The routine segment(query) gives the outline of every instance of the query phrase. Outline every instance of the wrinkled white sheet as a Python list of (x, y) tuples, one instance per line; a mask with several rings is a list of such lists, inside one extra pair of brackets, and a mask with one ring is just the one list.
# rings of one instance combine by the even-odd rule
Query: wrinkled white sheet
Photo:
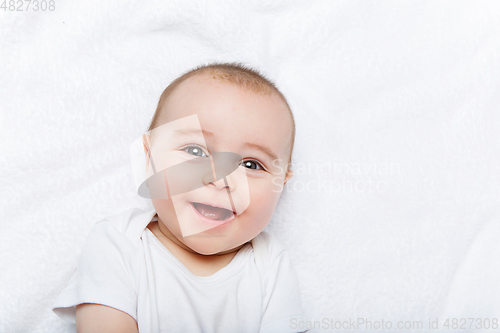
[(296, 146), (293, 159), (295, 172), (267, 229), (288, 245), (301, 282), (304, 304), (311, 319), (347, 321), (359, 318), (392, 320), (393, 330), (399, 320), (423, 321), (426, 326), (429, 318), (464, 317), (500, 318), (499, 177), (500, 22), (498, 1), (233, 1), (55, 1), (55, 11), (0, 11), (0, 261), (0, 332), (71, 332), (75, 329), (51, 312), (50, 306), (75, 269), (80, 251), (91, 226), (102, 217), (136, 206), (144, 208), (150, 204), (135, 194), (129, 151), (130, 143), (146, 130), (162, 90), (179, 74), (199, 64), (214, 61), (240, 61), (264, 71), (282, 89), (294, 111), (297, 124)]

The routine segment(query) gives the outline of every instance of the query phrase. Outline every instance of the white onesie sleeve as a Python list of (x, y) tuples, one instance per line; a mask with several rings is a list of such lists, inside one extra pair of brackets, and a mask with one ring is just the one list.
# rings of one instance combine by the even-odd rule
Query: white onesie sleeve
[(131, 241), (107, 220), (96, 222), (91, 230), (86, 241), (81, 253), (77, 269), (66, 286), (59, 295), (52, 307), (53, 312), (63, 319), (75, 324), (76, 305), (83, 303), (95, 303), (109, 306), (127, 313), (137, 321), (137, 299), (135, 291), (134, 267), (137, 263), (137, 253)]
[(271, 260), (273, 260), (263, 278), (263, 286), (264, 296), (263, 313), (261, 321), (261, 328), (260, 333), (271, 333), (298, 332), (303, 330), (295, 329), (297, 323), (306, 321), (306, 315), (302, 307), (301, 302), (300, 290), (298, 277), (290, 259), (289, 253), (274, 236), (269, 236), (275, 240), (270, 242), (277, 244), (271, 249)]

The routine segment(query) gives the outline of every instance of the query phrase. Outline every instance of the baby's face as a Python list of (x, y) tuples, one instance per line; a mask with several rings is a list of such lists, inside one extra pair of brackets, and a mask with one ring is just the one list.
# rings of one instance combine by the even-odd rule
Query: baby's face
[[(177, 239), (200, 254), (213, 254), (230, 250), (252, 239), (262, 231), (270, 221), (281, 193), (283, 184), (292, 174), (286, 171), (290, 152), (292, 129), (290, 116), (284, 102), (274, 96), (259, 94), (226, 82), (220, 82), (203, 76), (194, 76), (183, 82), (173, 93), (162, 108), (160, 123), (163, 127), (175, 124), (168, 131), (158, 132), (151, 131), (152, 139), (148, 137), (145, 144), (149, 148), (158, 172), (170, 166), (189, 161), (204, 163), (217, 160), (216, 156), (241, 157), (234, 171), (224, 179), (215, 180), (212, 173), (205, 176), (196, 175), (204, 185), (182, 193), (172, 193), (169, 199), (151, 199), (160, 222), (164, 224)], [(209, 206), (224, 207), (219, 209)]]

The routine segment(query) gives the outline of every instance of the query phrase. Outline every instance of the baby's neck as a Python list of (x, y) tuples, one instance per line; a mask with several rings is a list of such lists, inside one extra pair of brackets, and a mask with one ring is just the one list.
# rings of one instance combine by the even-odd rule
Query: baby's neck
[(178, 240), (168, 229), (162, 230), (157, 221), (152, 221), (147, 227), (165, 247), (187, 268), (194, 274), (200, 276), (210, 276), (230, 263), (237, 253), (245, 244), (242, 245), (230, 250), (211, 255), (205, 255), (197, 253)]

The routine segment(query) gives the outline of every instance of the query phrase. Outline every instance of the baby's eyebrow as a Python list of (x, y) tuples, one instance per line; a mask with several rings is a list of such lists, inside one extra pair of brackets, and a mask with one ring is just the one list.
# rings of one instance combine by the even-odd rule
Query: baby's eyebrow
[(181, 136), (201, 135), (203, 135), (209, 137), (213, 137), (213, 133), (205, 130), (193, 129), (180, 129), (175, 131), (175, 134)]
[(246, 142), (244, 146), (256, 149), (262, 152), (268, 156), (273, 160), (277, 160), (278, 159), (277, 155), (273, 153), (270, 149), (264, 146), (261, 146), (257, 144)]

